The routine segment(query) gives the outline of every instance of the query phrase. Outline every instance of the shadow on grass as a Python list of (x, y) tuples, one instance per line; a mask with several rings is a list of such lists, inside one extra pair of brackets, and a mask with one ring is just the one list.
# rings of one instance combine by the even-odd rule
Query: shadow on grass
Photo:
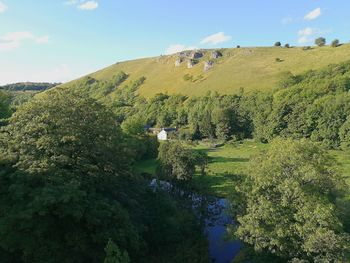
[(240, 178), (240, 175), (225, 173), (216, 173), (214, 174), (208, 174), (204, 175), (196, 174), (192, 181), (192, 186), (196, 191), (202, 193), (200, 194), (213, 195), (219, 197), (227, 197), (234, 189), (235, 182)]
[(220, 163), (237, 162), (248, 162), (249, 160), (249, 158), (238, 158), (222, 157), (211, 157), (210, 160), (211, 163)]

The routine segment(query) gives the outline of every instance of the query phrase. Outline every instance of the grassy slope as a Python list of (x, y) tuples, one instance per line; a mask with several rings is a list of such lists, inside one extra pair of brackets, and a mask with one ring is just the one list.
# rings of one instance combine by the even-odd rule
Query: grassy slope
[[(214, 68), (207, 72), (203, 72), (203, 64), (210, 56), (210, 51), (206, 51), (204, 58), (200, 59), (200, 62), (191, 69), (187, 69), (185, 62), (179, 67), (175, 67), (174, 63), (177, 55), (165, 56), (135, 60), (118, 63), (94, 73), (90, 75), (97, 79), (107, 80), (120, 71), (123, 71), (130, 75), (128, 81), (134, 80), (142, 76), (146, 76), (146, 83), (140, 87), (139, 93), (149, 98), (159, 92), (178, 93), (189, 95), (202, 95), (211, 90), (224, 94), (237, 93), (240, 87), (244, 87), (246, 91), (260, 89), (270, 89), (274, 87), (279, 78), (281, 72), (290, 71), (293, 73), (301, 73), (307, 70), (320, 68), (332, 63), (342, 62), (350, 59), (350, 43), (336, 48), (328, 47), (316, 48), (304, 52), (301, 48), (292, 48), (288, 49), (282, 48), (268, 47), (230, 49), (223, 49), (223, 58), (216, 59)], [(194, 80), (202, 75), (202, 79), (195, 81), (186, 81), (182, 78), (186, 74), (192, 75)], [(280, 58), (284, 62), (276, 62), (275, 58)]]

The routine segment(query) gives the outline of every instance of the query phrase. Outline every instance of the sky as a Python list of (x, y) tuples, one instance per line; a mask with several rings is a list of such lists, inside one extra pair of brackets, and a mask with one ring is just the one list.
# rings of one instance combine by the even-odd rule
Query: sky
[(350, 41), (350, 0), (292, 0), (244, 0), (132, 0), (0, 0), (0, 85), (10, 83), (26, 81), (65, 82), (95, 71), (120, 61), (172, 53), (187, 49), (233, 47), (237, 45), (246, 46), (271, 46), (277, 41), (299, 46), (312, 45), (315, 38), (322, 36), (329, 41), (337, 38), (343, 43)]

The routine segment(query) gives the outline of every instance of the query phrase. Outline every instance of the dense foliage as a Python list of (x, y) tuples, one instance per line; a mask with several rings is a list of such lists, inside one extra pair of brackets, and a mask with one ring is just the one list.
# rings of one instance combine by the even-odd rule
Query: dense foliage
[(43, 83), (25, 82), (20, 82), (22, 83), (7, 84), (9, 85), (0, 86), (0, 90), (1, 89), (9, 91), (43, 91), (54, 87), (60, 84), (61, 83)]
[[(100, 81), (93, 79), (86, 79), (78, 90), (84, 91), (89, 90), (94, 96), (113, 109), (117, 117), (118, 122), (130, 133), (143, 133), (142, 128), (146, 125), (161, 127), (179, 127), (179, 139), (191, 140), (202, 139), (236, 140), (253, 137), (266, 143), (277, 136), (296, 138), (308, 138), (316, 142), (321, 142), (329, 148), (337, 148), (350, 142), (347, 133), (347, 121), (350, 114), (350, 98), (348, 92), (350, 88), (350, 62), (336, 65), (331, 65), (321, 70), (307, 72), (300, 75), (294, 75), (289, 72), (281, 73), (281, 78), (275, 90), (267, 92), (259, 92), (245, 93), (243, 88), (239, 94), (233, 95), (220, 95), (216, 93), (210, 93), (201, 97), (188, 97), (180, 95), (159, 94), (148, 100), (136, 94), (145, 79), (143, 78), (123, 84), (128, 75), (122, 72), (118, 73), (112, 82)], [(114, 98), (103, 96), (106, 87), (115, 87)]]
[[(10, 99), (9, 95), (1, 91), (0, 92), (0, 121), (9, 117), (10, 117), (11, 113), (10, 104)], [(1, 123), (0, 125), (1, 127)]]
[(252, 162), (246, 179), (238, 188), (242, 196), (231, 201), (236, 207), (238, 225), (236, 233), (243, 241), (254, 246), (257, 251), (269, 251), (273, 254), (276, 254), (287, 260), (295, 260), (292, 262), (345, 262), (345, 253), (349, 240), (349, 235), (345, 234), (340, 216), (340, 211), (336, 204), (345, 184), (336, 172), (333, 159), (320, 148), (314, 144), (307, 141), (296, 141), (290, 140), (274, 140), (271, 144), (271, 148), (266, 152), (256, 157)]
[(124, 135), (116, 123), (114, 114), (104, 106), (87, 96), (73, 91), (65, 92), (58, 90), (24, 105), (18, 109), (10, 119), (8, 125), (2, 128), (0, 136), (0, 257), (2, 262), (103, 262), (104, 258), (108, 262), (127, 262), (129, 254), (131, 262), (162, 262), (170, 257), (169, 262), (206, 262), (206, 244), (199, 225), (191, 211), (181, 207), (165, 193), (154, 193), (149, 189), (147, 181), (133, 174), (130, 165), (137, 157), (134, 151), (129, 149), (129, 137)]

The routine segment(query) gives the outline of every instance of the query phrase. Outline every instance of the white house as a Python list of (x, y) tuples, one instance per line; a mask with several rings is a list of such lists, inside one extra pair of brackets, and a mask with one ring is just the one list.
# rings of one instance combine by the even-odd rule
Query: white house
[(166, 141), (168, 139), (168, 135), (166, 131), (163, 129), (157, 134), (157, 137), (160, 142), (161, 141)]
[(163, 128), (157, 135), (158, 140), (161, 141), (165, 141), (169, 139), (169, 134), (174, 132), (177, 130), (174, 128)]

